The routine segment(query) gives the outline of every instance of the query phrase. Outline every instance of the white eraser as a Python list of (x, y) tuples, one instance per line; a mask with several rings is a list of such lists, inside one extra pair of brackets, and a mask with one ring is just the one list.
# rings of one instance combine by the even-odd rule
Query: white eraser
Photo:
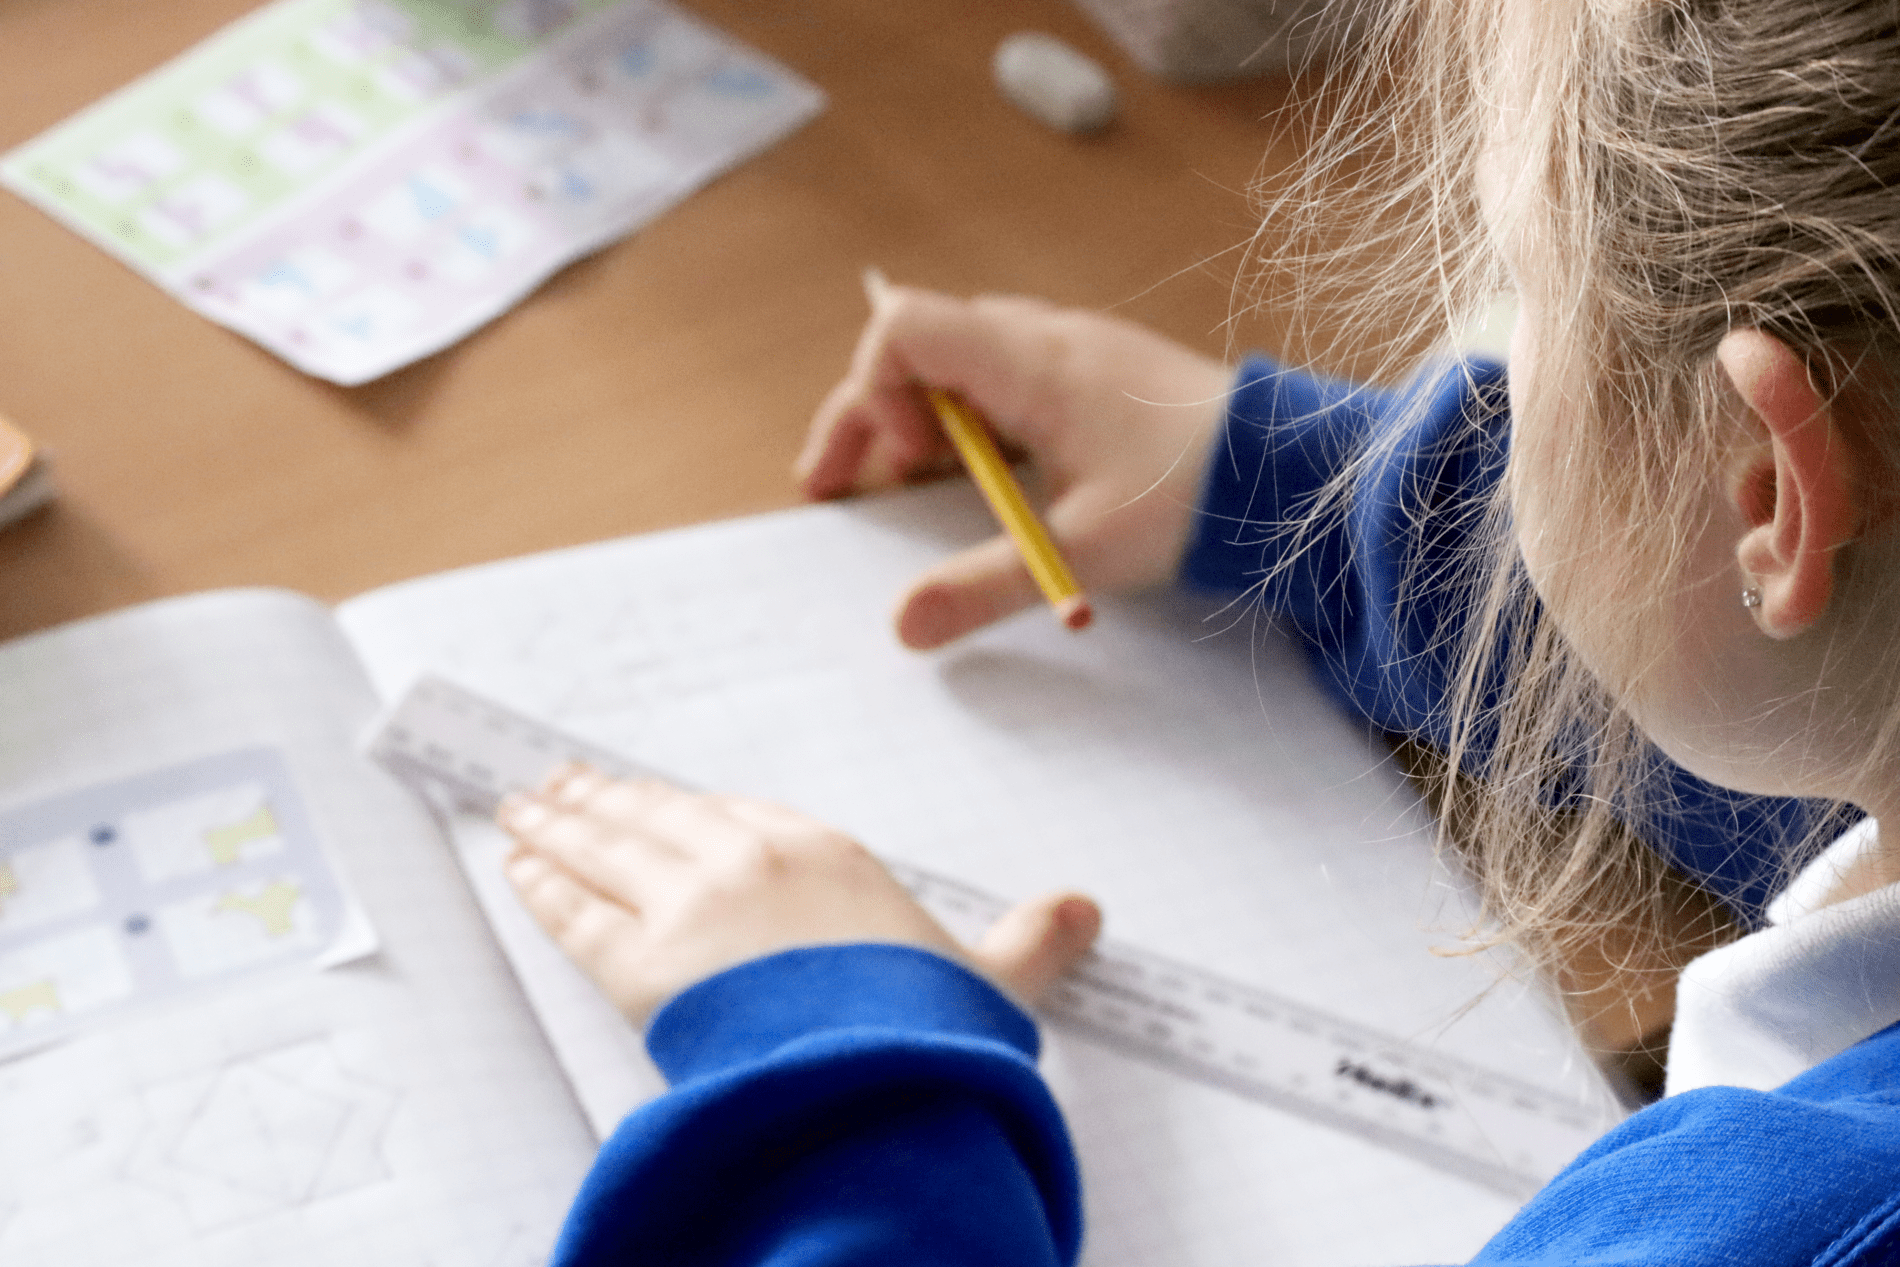
[(1004, 97), (1028, 114), (1053, 128), (1074, 133), (1092, 132), (1106, 126), (1115, 115), (1117, 102), (1114, 85), (1104, 68), (1054, 36), (1035, 32), (1018, 32), (1001, 41), (993, 60), (994, 81)]

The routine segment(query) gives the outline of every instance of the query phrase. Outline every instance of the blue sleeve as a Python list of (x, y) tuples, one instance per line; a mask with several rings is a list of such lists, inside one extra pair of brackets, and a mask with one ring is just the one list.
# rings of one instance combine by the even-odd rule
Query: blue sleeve
[(1718, 1086), (1677, 1095), (1636, 1113), (1589, 1148), (1531, 1200), (1473, 1261), (1473, 1267), (1655, 1267), (1732, 1267), (1813, 1264), (1817, 1267), (1875, 1267), (1900, 1261), (1900, 1026), (1873, 1037), (1772, 1092)]
[[(1456, 667), (1457, 644), (1443, 636), (1462, 615), (1445, 584), (1414, 584), (1401, 605), (1399, 592), (1409, 579), (1447, 578), (1479, 544), (1488, 497), (1502, 475), (1507, 454), (1503, 368), (1485, 364), (1458, 365), (1404, 394), (1284, 371), (1259, 358), (1248, 361), (1230, 398), (1224, 434), (1207, 472), (1196, 530), (1183, 566), (1183, 578), (1198, 588), (1229, 592), (1258, 587), (1261, 604), (1289, 625), (1312, 652), (1322, 680), (1348, 708), (1385, 728), (1443, 745), (1448, 737), (1443, 707)], [(1364, 465), (1347, 501), (1313, 514), (1334, 475), (1371, 452), (1378, 440), (1380, 460)]]
[(556, 1267), (714, 1267), (886, 1267), (1066, 1267), (1078, 1256), (1081, 1234), (1079, 1178), (1061, 1116), (1034, 1066), (1039, 1041), (1032, 1021), (979, 976), (930, 952), (890, 944), (803, 948), (752, 961), (689, 988), (656, 1014), (646, 1040), (672, 1091), (632, 1113), (604, 1145), (573, 1206), (553, 1260)]
[[(1402, 391), (1386, 391), (1281, 369), (1262, 357), (1245, 363), (1230, 397), (1224, 430), (1207, 470), (1199, 515), (1182, 568), (1183, 582), (1227, 595), (1257, 590), (1259, 602), (1304, 641), (1322, 681), (1347, 709), (1380, 727), (1443, 748), (1448, 738), (1446, 709), (1467, 613), (1458, 581), (1489, 560), (1486, 511), (1509, 456), (1505, 368), (1482, 360), (1454, 364)], [(1704, 883), (1748, 924), (1754, 924), (1786, 872), (1783, 860), (1805, 841), (1823, 809), (1814, 802), (1733, 794), (1662, 760), (1638, 831), (1678, 869)], [(1348, 498), (1313, 516), (1332, 480), (1355, 462)]]

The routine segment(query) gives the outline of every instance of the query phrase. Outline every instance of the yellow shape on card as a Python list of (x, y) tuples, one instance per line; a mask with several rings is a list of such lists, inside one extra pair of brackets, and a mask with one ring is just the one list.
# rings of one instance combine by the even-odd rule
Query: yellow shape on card
[(11, 897), (17, 894), (19, 890), (19, 881), (11, 863), (0, 862), (0, 899)]
[(49, 978), (32, 984), (5, 991), (0, 991), (0, 1013), (5, 1013), (15, 1023), (21, 1023), (31, 1011), (38, 1009), (58, 1012), (62, 1010), (56, 983)]
[(220, 865), (233, 865), (242, 860), (242, 848), (247, 844), (277, 836), (279, 827), (269, 804), (265, 803), (243, 820), (220, 827), (207, 829), (204, 833), (204, 840), (215, 862)]
[(224, 895), (214, 909), (220, 912), (231, 911), (250, 915), (258, 920), (267, 936), (282, 937), (292, 933), (294, 908), (301, 896), (301, 890), (296, 884), (286, 881), (277, 881), (268, 885), (255, 897), (234, 893)]

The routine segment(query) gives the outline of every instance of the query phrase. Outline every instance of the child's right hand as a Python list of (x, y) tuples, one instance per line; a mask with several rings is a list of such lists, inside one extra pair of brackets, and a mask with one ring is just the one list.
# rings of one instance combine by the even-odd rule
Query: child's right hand
[[(1205, 462), (1223, 414), (1232, 374), (1228, 367), (1131, 322), (1018, 297), (985, 296), (967, 300), (887, 283), (873, 274), (867, 281), (873, 311), (847, 374), (820, 406), (795, 469), (805, 494), (818, 499), (885, 485), (954, 465), (954, 454), (920, 391), (920, 384), (951, 389), (987, 416), (1004, 445), (1021, 451), (1039, 471), (1050, 500), (1044, 518), (1082, 585), (1095, 592), (1133, 590), (1172, 578), (1184, 552)], [(919, 579), (900, 603), (896, 624), (901, 641), (917, 650), (936, 647), (1039, 601), (1039, 592), (1013, 546), (1001, 535), (942, 562)]]

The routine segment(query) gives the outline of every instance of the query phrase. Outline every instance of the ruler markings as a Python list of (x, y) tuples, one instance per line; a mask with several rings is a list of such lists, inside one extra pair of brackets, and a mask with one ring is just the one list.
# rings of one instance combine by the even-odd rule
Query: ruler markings
[[(1266, 991), (1125, 944), (1105, 941), (1045, 998), (1041, 1011), (1054, 1024), (1181, 1076), (1358, 1136), (1518, 1198), (1536, 1190), (1594, 1138), (1601, 1123), (1592, 1108), (1567, 1097)], [(413, 687), (369, 742), (371, 756), (407, 782), (442, 791), (461, 808), (488, 816), (505, 793), (535, 787), (562, 761), (582, 761), (615, 776), (654, 775), (653, 771), (433, 676)], [(951, 932), (970, 939), (1002, 913), (1008, 903), (961, 882), (902, 862), (886, 861), (893, 873)]]

